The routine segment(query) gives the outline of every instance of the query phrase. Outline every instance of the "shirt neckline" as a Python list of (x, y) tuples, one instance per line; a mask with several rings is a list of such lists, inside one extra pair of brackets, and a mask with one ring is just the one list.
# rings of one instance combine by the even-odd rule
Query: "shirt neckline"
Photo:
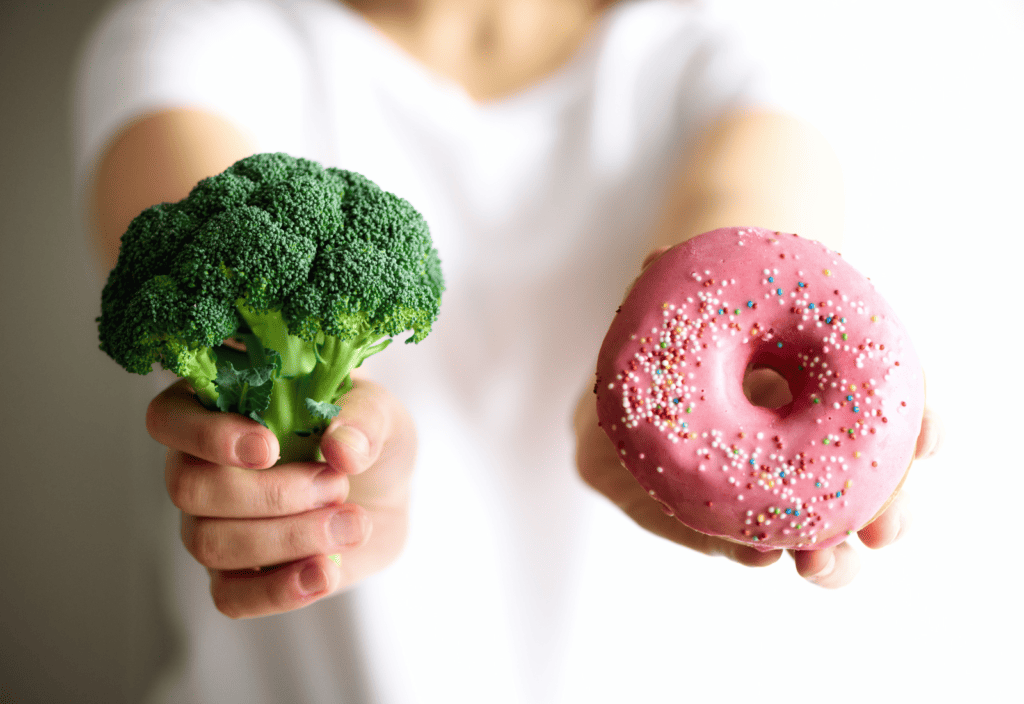
[(449, 114), (452, 109), (468, 115), (499, 117), (539, 111), (559, 111), (580, 95), (586, 86), (613, 15), (617, 9), (628, 2), (616, 4), (605, 10), (585, 36), (576, 50), (563, 64), (528, 86), (495, 99), (481, 101), (472, 97), (461, 83), (434, 72), (400, 46), (357, 11), (340, 0), (311, 0), (335, 15), (356, 31), (363, 44), (377, 54), (370, 59), (386, 61), (391, 76), (400, 78), (397, 82), (389, 82), (381, 87), (405, 101), (416, 100), (423, 111), (442, 106)]

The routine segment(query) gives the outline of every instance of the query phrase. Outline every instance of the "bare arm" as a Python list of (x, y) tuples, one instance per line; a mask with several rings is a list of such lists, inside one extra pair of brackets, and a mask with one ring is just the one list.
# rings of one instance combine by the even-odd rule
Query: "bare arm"
[[(181, 538), (186, 548), (211, 574), (211, 597), (219, 610), (232, 618), (252, 617), (294, 610), (355, 583), (393, 561), (404, 543), (409, 498), (407, 489), (416, 453), (415, 429), (405, 409), (383, 388), (359, 378), (320, 442), (324, 460), (276, 465), (280, 446), (272, 431), (241, 415), (207, 411), (181, 381), (154, 398), (146, 417), (149, 433), (168, 448), (165, 478), (170, 500), (182, 511)], [(196, 111), (176, 110), (151, 115), (128, 126), (112, 143), (97, 166), (92, 189), (93, 233), (103, 264), (111, 269), (116, 262), (121, 235), (136, 214), (155, 203), (181, 200), (199, 180), (218, 173), (254, 151), (253, 140), (222, 118)], [(254, 565), (276, 565), (274, 569), (253, 571)]]
[[(654, 250), (645, 265), (663, 248), (720, 226), (760, 226), (801, 234), (837, 249), (841, 247), (843, 215), (842, 181), (838, 161), (825, 140), (813, 130), (788, 117), (764, 112), (733, 115), (714, 127), (692, 159), (684, 164), (654, 236)], [(593, 395), (587, 390), (576, 409), (577, 463), (582, 478), (647, 530), (707, 555), (724, 555), (742, 564), (755, 566), (773, 563), (782, 553), (778, 551), (765, 552), (693, 531), (664, 513), (620, 463), (614, 447), (598, 425)], [(855, 577), (859, 563), (856, 553), (846, 542), (834, 548), (794, 553), (798, 574), (825, 587), (842, 587)], [(910, 518), (902, 497), (898, 497), (876, 521), (859, 532), (860, 539), (871, 548), (882, 547), (894, 541)], [(939, 441), (939, 426), (934, 416), (926, 412), (916, 454), (919, 459), (931, 455)]]
[(121, 236), (133, 218), (152, 204), (181, 200), (199, 180), (219, 173), (236, 161), (254, 152), (253, 140), (232, 124), (212, 114), (191, 110), (172, 110), (149, 115), (131, 124), (115, 138), (99, 161), (90, 189), (90, 207), (91, 231), (103, 266), (111, 270), (116, 262)]
[(803, 235), (839, 250), (843, 228), (843, 185), (839, 162), (829, 144), (817, 131), (795, 119), (772, 112), (745, 112), (727, 117), (715, 125), (691, 158), (684, 163), (655, 233), (655, 246), (667, 246), (718, 227), (731, 226), (760, 226)]

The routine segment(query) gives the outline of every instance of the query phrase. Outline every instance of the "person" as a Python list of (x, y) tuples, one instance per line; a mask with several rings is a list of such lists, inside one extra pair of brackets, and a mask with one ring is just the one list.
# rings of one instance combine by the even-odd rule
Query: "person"
[[(432, 336), (415, 349), (390, 351), (370, 361), (321, 441), (323, 462), (275, 465), (279, 447), (273, 434), (245, 417), (206, 411), (181, 381), (156, 395), (145, 418), (150, 435), (168, 448), (165, 475), (170, 502), (181, 511), (181, 546), (173, 556), (174, 608), (183, 622), (183, 653), (154, 689), (153, 701), (464, 701), (483, 685), (498, 693), (487, 701), (547, 701), (557, 676), (559, 623), (568, 603), (589, 497), (579, 477), (651, 532), (697, 551), (757, 567), (781, 557), (694, 532), (663, 513), (621, 466), (597, 422), (590, 390), (596, 351), (616, 305), (648, 253), (718, 226), (752, 224), (805, 233), (839, 249), (842, 229), (842, 182), (836, 157), (819, 133), (775, 108), (752, 63), (695, 3), (654, 0), (614, 3), (597, 0), (136, 0), (120, 4), (100, 23), (82, 57), (76, 95), (78, 177), (103, 265), (114, 266), (120, 235), (134, 216), (152, 203), (182, 199), (196, 182), (257, 151), (283, 151), (362, 173), (415, 204), (431, 224), (449, 285)], [(794, 553), (797, 575), (827, 588), (844, 586), (857, 573), (857, 553), (845, 542), (836, 548)], [(858, 536), (871, 548), (892, 543), (908, 519), (901, 496)], [(932, 453), (939, 428), (929, 412), (918, 443), (918, 458)], [(432, 650), (438, 632), (449, 634), (444, 654)]]

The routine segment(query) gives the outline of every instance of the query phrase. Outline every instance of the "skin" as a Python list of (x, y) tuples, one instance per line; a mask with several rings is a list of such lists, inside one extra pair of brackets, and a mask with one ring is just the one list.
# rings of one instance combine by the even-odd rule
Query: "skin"
[[(181, 511), (181, 537), (188, 551), (210, 572), (211, 596), (219, 611), (235, 619), (292, 611), (351, 585), (391, 563), (402, 549), (407, 527), (410, 479), (416, 455), (415, 428), (406, 411), (381, 385), (359, 378), (321, 441), (324, 461), (276, 466), (278, 440), (266, 428), (242, 416), (206, 411), (182, 381), (173, 385), (151, 401), (146, 420), (149, 433), (168, 448), (165, 476), (169, 497)], [(726, 115), (710, 131), (695, 154), (681, 165), (660, 223), (648, 242), (653, 250), (716, 227), (742, 223), (810, 234), (838, 249), (841, 240), (842, 186), (836, 159), (821, 136), (795, 120), (771, 112)], [(534, 83), (562, 65), (581, 44), (605, 3), (576, 0), (408, 0), (400, 2), (356, 2), (356, 6), (382, 33), (436, 73), (459, 83), (478, 101), (501, 99)], [(93, 234), (101, 265), (109, 270), (115, 263), (121, 234), (135, 215), (153, 203), (180, 200), (200, 180), (255, 152), (252, 138), (219, 117), (192, 110), (167, 110), (144, 117), (126, 127), (112, 142), (96, 165), (91, 191)], [(649, 531), (702, 553), (723, 556), (745, 565), (766, 565), (781, 557), (695, 533), (665, 515), (619, 463), (609, 441), (597, 425), (593, 397), (585, 393), (575, 413), (580, 476)], [(846, 544), (835, 549), (795, 554), (797, 573), (827, 588), (849, 583), (857, 569), (856, 552)], [(902, 495), (877, 520), (858, 534), (873, 549), (889, 544), (904, 531), (910, 519)], [(918, 444), (918, 458), (930, 455), (938, 444), (939, 427), (928, 412)], [(754, 393), (772, 397), (771, 379), (755, 385)], [(340, 566), (326, 556), (340, 553)]]

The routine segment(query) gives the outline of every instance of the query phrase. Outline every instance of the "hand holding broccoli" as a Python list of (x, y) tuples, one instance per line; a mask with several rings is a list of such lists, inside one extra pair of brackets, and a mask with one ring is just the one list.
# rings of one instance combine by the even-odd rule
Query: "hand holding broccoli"
[[(277, 447), (275, 436), (267, 429), (239, 415), (206, 410), (182, 381), (155, 397), (147, 414), (147, 427), (156, 440), (169, 447), (165, 476), (171, 501), (182, 511), (182, 540), (188, 552), (209, 571), (212, 598), (218, 610), (235, 619), (262, 616), (298, 609), (381, 570), (397, 557), (404, 542), (416, 441), (412, 421), (399, 403), (381, 387), (360, 378), (342, 401), (342, 408), (321, 439), (325, 462), (298, 462), (274, 465)], [(253, 565), (278, 565), (273, 569), (252, 570)], [(341, 553), (338, 563), (326, 556)]]
[(367, 357), (384, 349), (394, 336), (411, 330), (410, 343), (425, 338), (437, 316), (443, 285), (439, 261), (423, 217), (405, 201), (382, 190), (363, 176), (280, 154), (260, 154), (241, 160), (219, 175), (201, 181), (182, 202), (151, 206), (134, 220), (123, 237), (118, 262), (104, 290), (99, 328), (101, 348), (129, 371), (146, 375), (156, 362), (187, 380), (205, 406), (248, 416), (270, 428), (280, 441), (282, 462), (314, 458), (320, 434), (337, 411), (335, 401), (351, 387), (350, 373)]
[[(384, 349), (394, 336), (410, 330), (409, 343), (424, 339), (436, 318), (443, 286), (438, 258), (423, 218), (408, 204), (360, 176), (276, 153), (245, 158), (218, 176), (201, 181), (184, 201), (150, 207), (135, 219), (123, 237), (119, 260), (104, 290), (99, 321), (101, 348), (128, 370), (145, 375), (156, 362), (184, 379), (157, 397), (150, 406), (146, 424), (155, 439), (169, 447), (166, 477), (170, 498), (182, 511), (182, 539), (193, 556), (210, 571), (213, 599), (220, 610), (233, 617), (264, 615), (298, 608), (374, 572), (393, 560), (404, 540), (409, 482), (415, 451), (415, 430), (405, 410), (383, 388), (350, 376), (365, 358)], [(254, 565), (276, 565), (275, 569), (253, 570)], [(337, 563), (326, 556), (345, 553)]]

